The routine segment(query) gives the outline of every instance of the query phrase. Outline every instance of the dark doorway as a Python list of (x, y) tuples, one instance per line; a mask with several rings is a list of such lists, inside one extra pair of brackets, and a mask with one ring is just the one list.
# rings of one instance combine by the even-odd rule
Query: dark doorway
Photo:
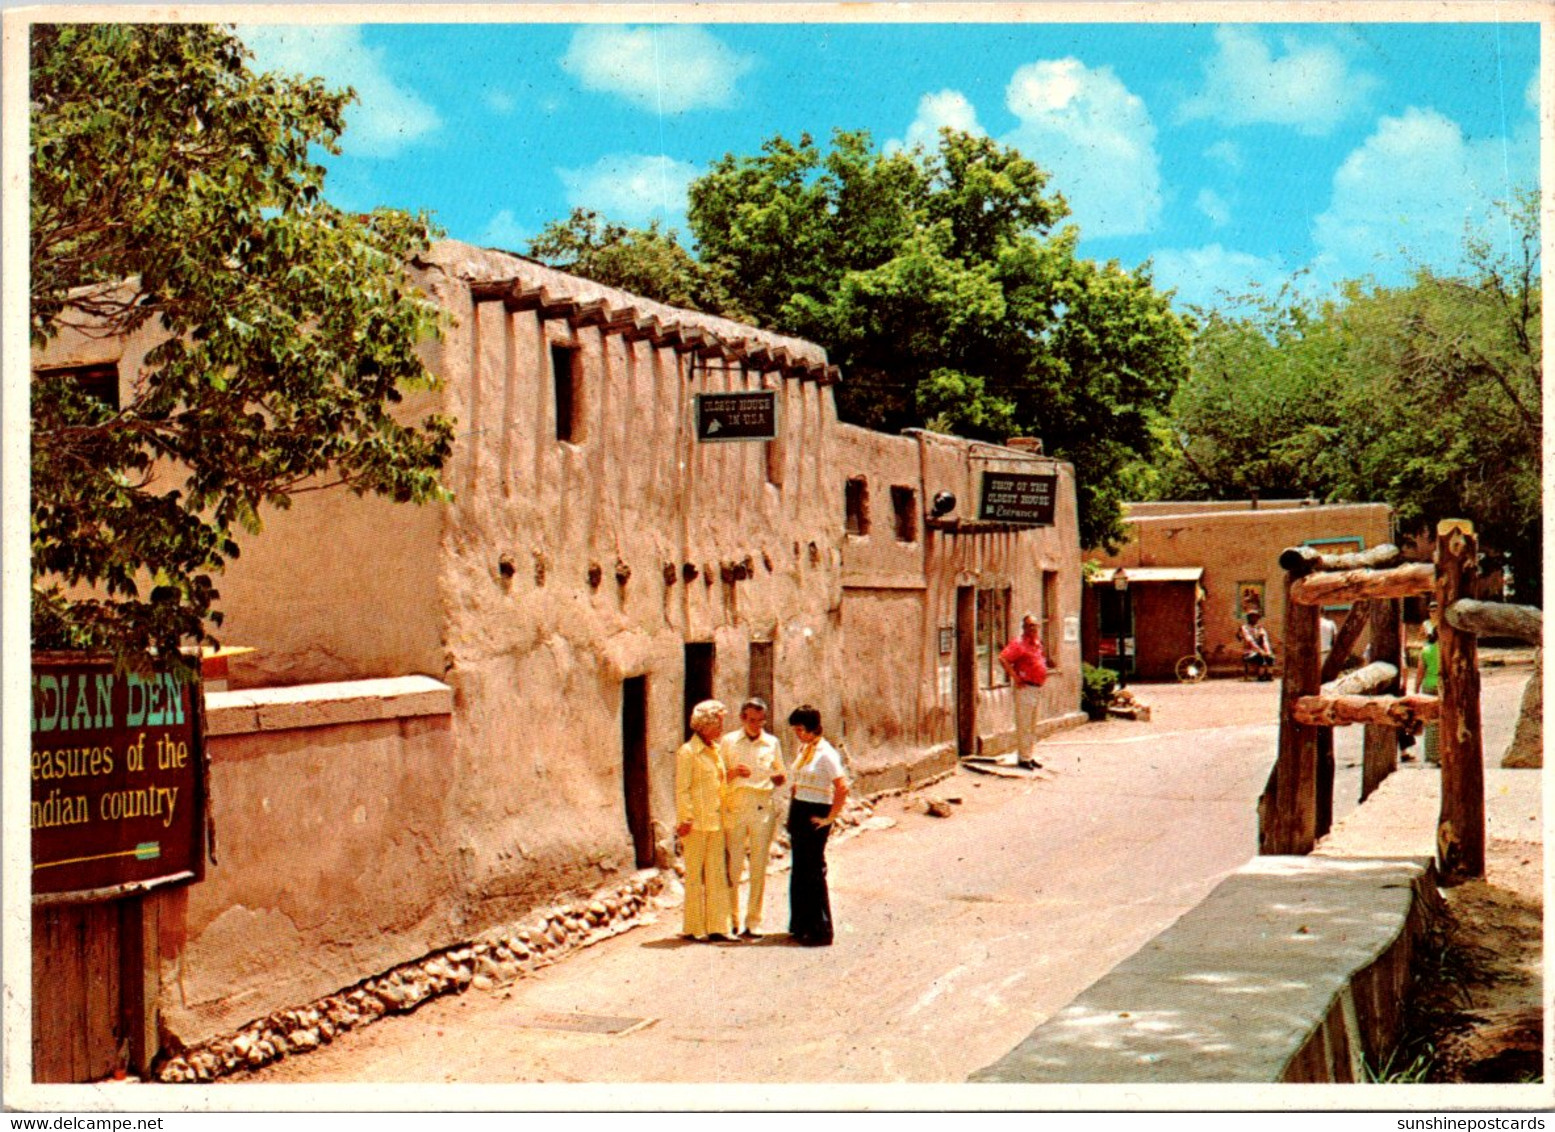
[(749, 647), (749, 663), (748, 696), (762, 698), (768, 705), (768, 730), (774, 730), (772, 721), (776, 719), (776, 705), (774, 699), (775, 676), (774, 669), (774, 647), (772, 642), (752, 641)]
[(976, 669), (976, 590), (969, 586), (960, 586), (956, 593), (956, 642), (955, 667), (956, 732), (958, 757), (968, 757), (977, 754), (976, 727), (976, 706), (977, 692)]
[(624, 679), (622, 694), (622, 738), (624, 794), (628, 827), (634, 844), (636, 866), (643, 869), (654, 864), (654, 849), (651, 830), (649, 793), (647, 718), (647, 676), (637, 676)]
[(690, 727), (690, 714), (696, 704), (713, 696), (715, 656), (715, 645), (710, 642), (700, 643), (687, 643), (684, 647), (684, 663), (685, 667), (684, 684), (683, 721), (685, 737), (689, 739), (692, 733)]

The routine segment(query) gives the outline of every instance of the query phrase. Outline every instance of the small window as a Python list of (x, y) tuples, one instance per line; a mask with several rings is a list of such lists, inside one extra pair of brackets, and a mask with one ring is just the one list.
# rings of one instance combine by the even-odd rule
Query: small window
[(845, 493), (845, 506), (846, 510), (845, 525), (846, 532), (851, 535), (864, 536), (868, 534), (870, 529), (868, 487), (867, 479), (863, 477), (853, 477), (846, 480)]
[(70, 380), (75, 382), (83, 392), (116, 411), (120, 408), (118, 366), (113, 363), (49, 369), (36, 371), (35, 377), (42, 380)]
[(892, 485), (891, 490), (895, 527), (895, 536), (898, 541), (911, 543), (917, 540), (917, 506), (915, 489), (906, 486)]
[(551, 356), (553, 375), (556, 438), (561, 441), (576, 442), (582, 440), (579, 416), (580, 403), (577, 358), (578, 351), (573, 347), (562, 345), (551, 345)]
[(1060, 636), (1060, 620), (1058, 578), (1058, 572), (1044, 570), (1042, 574), (1042, 604), (1041, 639), (1049, 668), (1056, 668), (1058, 663)]

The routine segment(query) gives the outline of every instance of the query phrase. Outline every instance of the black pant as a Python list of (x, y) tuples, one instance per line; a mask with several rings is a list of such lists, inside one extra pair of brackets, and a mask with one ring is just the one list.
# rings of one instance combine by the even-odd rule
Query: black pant
[(830, 811), (830, 804), (806, 802), (795, 799), (790, 805), (788, 825), (792, 856), (789, 935), (803, 943), (831, 943), (833, 936), (826, 873), (825, 849), (831, 826), (816, 827), (811, 819), (825, 817)]

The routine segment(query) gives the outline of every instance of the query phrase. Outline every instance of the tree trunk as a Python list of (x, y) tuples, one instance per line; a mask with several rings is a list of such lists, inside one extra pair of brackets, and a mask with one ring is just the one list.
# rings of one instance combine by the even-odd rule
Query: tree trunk
[[(1483, 876), (1485, 831), (1483, 765), (1476, 635), (1458, 628), (1445, 618), (1439, 628), (1441, 713), (1439, 747), (1441, 762), (1441, 806), (1437, 838), (1438, 863), (1444, 883), (1451, 884)], [(1449, 611), (1467, 590), (1476, 559), (1477, 543), (1471, 524), (1463, 520), (1445, 520), (1438, 527), (1435, 592), (1440, 609)]]
[(1337, 629), (1331, 652), (1324, 661), (1320, 679), (1325, 682), (1335, 678), (1350, 658), (1356, 643), (1369, 622), (1372, 601), (1358, 601), (1353, 604), (1345, 620)]
[(1426, 695), (1391, 696), (1387, 695), (1325, 694), (1301, 697), (1296, 703), (1295, 714), (1297, 720), (1310, 726), (1331, 727), (1361, 723), (1394, 729), (1417, 730), (1420, 725), (1440, 718), (1440, 702), (1438, 697)]
[(1383, 543), (1367, 551), (1327, 556), (1308, 546), (1291, 547), (1283, 551), (1279, 558), (1279, 565), (1293, 577), (1302, 577), (1317, 571), (1340, 571), (1360, 569), (1382, 569), (1398, 565), (1402, 560), (1402, 554), (1395, 545)]
[(1342, 604), (1367, 599), (1404, 597), (1432, 590), (1435, 569), (1431, 563), (1411, 563), (1390, 569), (1380, 570), (1358, 570), (1335, 573), (1314, 573), (1295, 582), (1291, 587), (1290, 600), (1301, 605), (1321, 605)]
[(1479, 637), (1515, 638), (1537, 646), (1542, 644), (1542, 611), (1535, 607), (1474, 600), (1465, 598), (1458, 601), (1446, 611), (1446, 621), (1454, 627)]
[[(1389, 694), (1397, 694), (1403, 691), (1402, 673), (1403, 669), (1401, 615), (1401, 603), (1397, 599), (1371, 602), (1371, 653), (1373, 661), (1392, 664), (1397, 673), (1391, 683), (1380, 691)], [(1363, 802), (1397, 767), (1399, 736), (1394, 726), (1381, 724), (1368, 724), (1365, 731), (1362, 781), (1360, 798)]]
[(1536, 654), (1533, 672), (1524, 690), (1514, 736), (1502, 757), (1501, 766), (1508, 768), (1542, 768), (1542, 650)]
[(1319, 729), (1299, 723), (1294, 717), (1295, 703), (1302, 697), (1319, 692), (1318, 610), (1314, 605), (1294, 603), (1291, 590), (1300, 583), (1286, 576), (1285, 633), (1278, 760), (1272, 780), (1273, 796), (1263, 808), (1264, 821), (1260, 830), (1260, 854), (1307, 854), (1314, 846), (1316, 823), (1316, 782)]

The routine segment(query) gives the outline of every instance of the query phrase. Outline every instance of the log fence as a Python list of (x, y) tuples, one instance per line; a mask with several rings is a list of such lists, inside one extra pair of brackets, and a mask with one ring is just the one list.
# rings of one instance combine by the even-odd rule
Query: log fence
[[(1398, 731), (1417, 733), (1433, 721), (1440, 727), (1441, 803), (1436, 839), (1439, 875), (1446, 884), (1484, 876), (1485, 825), (1477, 635), (1510, 636), (1536, 643), (1542, 636), (1542, 614), (1536, 609), (1475, 601), (1464, 597), (1477, 570), (1477, 544), (1471, 523), (1450, 519), (1439, 524), (1435, 560), (1427, 563), (1404, 563), (1396, 547), (1386, 544), (1361, 553), (1327, 556), (1307, 547), (1289, 548), (1279, 558), (1285, 572), (1286, 630), (1277, 760), (1259, 803), (1259, 851), (1263, 854), (1307, 854), (1331, 826), (1333, 776), (1332, 727), (1364, 723), (1366, 730), (1361, 796), (1363, 802), (1397, 766)], [(1403, 694), (1402, 598), (1433, 593), (1443, 614), (1438, 629), (1440, 676), (1438, 695)], [(1346, 603), (1353, 605), (1326, 661), (1320, 656), (1320, 607)], [(1370, 628), (1370, 663), (1345, 675), (1339, 675), (1364, 627)]]

